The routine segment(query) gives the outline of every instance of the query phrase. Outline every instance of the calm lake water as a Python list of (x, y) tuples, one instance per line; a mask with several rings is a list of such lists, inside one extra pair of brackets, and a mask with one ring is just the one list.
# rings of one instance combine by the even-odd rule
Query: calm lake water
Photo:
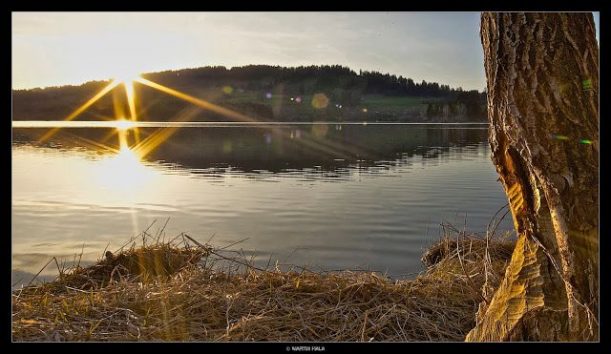
[[(507, 203), (490, 158), (486, 125), (377, 125), (371, 124), (312, 124), (263, 126), (201, 125), (141, 128), (127, 132), (124, 144), (132, 146), (138, 142), (147, 155), (140, 160), (133, 152), (120, 146), (116, 128), (64, 128), (43, 144), (36, 141), (50, 130), (43, 128), (13, 129), (12, 206), (13, 284), (27, 283), (53, 255), (70, 262), (83, 251), (81, 263), (89, 263), (101, 258), (104, 248), (114, 250), (155, 222), (149, 231), (154, 234), (171, 218), (164, 231), (167, 239), (183, 232), (205, 243), (213, 236), (211, 243), (219, 248), (246, 238), (232, 249), (242, 249), (264, 266), (269, 260), (324, 270), (347, 269), (367, 269), (385, 272), (393, 277), (409, 277), (423, 269), (419, 259), (423, 250), (440, 236), (440, 222), (450, 222), (462, 228), (466, 217), (467, 229), (482, 233), (498, 209)], [(42, 274), (47, 277), (57, 275), (56, 267), (49, 266)], [(511, 229), (507, 219), (500, 229)]]

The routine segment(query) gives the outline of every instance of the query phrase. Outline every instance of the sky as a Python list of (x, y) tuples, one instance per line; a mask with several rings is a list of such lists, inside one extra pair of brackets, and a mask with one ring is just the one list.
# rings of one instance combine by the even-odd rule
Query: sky
[[(354, 70), (373, 70), (411, 78), (418, 82), (424, 80), (466, 89), (484, 90), (485, 84), (482, 49), (479, 36), (479, 12), (230, 12), (199, 13), (161, 12), (69, 12), (13, 12), (12, 17), (12, 61), (13, 89), (78, 84), (92, 80), (104, 80), (138, 73), (215, 65), (230, 67), (252, 64), (263, 64), (287, 66), (337, 64), (349, 67)], [(597, 29), (599, 15), (595, 13)]]

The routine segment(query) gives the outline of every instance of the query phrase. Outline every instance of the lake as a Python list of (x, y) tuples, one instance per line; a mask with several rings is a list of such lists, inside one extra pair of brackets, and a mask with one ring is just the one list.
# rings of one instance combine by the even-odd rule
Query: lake
[[(223, 247), (237, 242), (231, 249), (241, 249), (258, 264), (266, 265), (270, 259), (282, 265), (292, 264), (318, 270), (363, 269), (383, 272), (394, 278), (412, 277), (424, 268), (419, 260), (424, 249), (440, 237), (440, 223), (449, 222), (462, 229), (466, 220), (468, 230), (483, 233), (494, 215), (507, 201), (490, 158), (486, 125), (434, 124), (279, 124), (269, 125), (184, 123), (164, 124), (147, 123), (136, 130), (119, 131), (110, 127), (75, 126), (63, 128), (42, 143), (40, 138), (50, 131), (44, 124), (13, 129), (12, 174), (12, 226), (13, 284), (27, 283), (53, 255), (69, 263), (82, 256), (81, 264), (90, 264), (102, 256), (104, 249), (114, 250), (150, 226), (149, 232), (155, 234), (163, 229), (166, 240), (183, 232), (200, 241)], [(57, 275), (54, 263), (41, 272), (42, 280)], [(510, 218), (506, 218), (499, 229), (511, 230)]]

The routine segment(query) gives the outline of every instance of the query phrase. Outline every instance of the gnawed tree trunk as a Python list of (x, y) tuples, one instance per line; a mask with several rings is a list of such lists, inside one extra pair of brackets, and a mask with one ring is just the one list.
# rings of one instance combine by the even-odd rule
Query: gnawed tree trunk
[(491, 124), (490, 139), (494, 162), (508, 197), (519, 238), (503, 281), (489, 301), (480, 305), (476, 327), (467, 335), (467, 341), (541, 340), (594, 340), (598, 338), (598, 165), (599, 138), (598, 133), (598, 47), (592, 14), (538, 13), (483, 13), (481, 17), (481, 37), (484, 50), (488, 92), (488, 113)]

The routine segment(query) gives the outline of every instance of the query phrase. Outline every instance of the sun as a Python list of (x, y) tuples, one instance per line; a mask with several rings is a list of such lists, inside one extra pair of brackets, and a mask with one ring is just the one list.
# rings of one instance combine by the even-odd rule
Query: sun
[(117, 70), (115, 75), (114, 80), (120, 83), (122, 83), (126, 85), (132, 85), (134, 81), (138, 80), (140, 77), (140, 72), (132, 68), (128, 67), (125, 67)]
[[(126, 67), (117, 71), (114, 79), (116, 83), (121, 84), (125, 87), (126, 92), (130, 105), (133, 104), (134, 96), (134, 82), (141, 78), (139, 72), (130, 68)], [(130, 106), (130, 110), (132, 107)]]
[[(140, 73), (127, 65), (118, 70), (114, 78), (116, 84), (122, 84), (125, 90), (127, 101), (129, 108), (129, 120), (132, 122), (118, 120), (117, 127), (118, 130), (126, 130), (134, 127), (133, 122), (137, 121), (138, 119), (136, 108), (136, 95), (135, 93), (134, 82), (141, 79)], [(135, 133), (136, 141), (139, 142), (139, 133), (137, 129), (135, 129)]]

